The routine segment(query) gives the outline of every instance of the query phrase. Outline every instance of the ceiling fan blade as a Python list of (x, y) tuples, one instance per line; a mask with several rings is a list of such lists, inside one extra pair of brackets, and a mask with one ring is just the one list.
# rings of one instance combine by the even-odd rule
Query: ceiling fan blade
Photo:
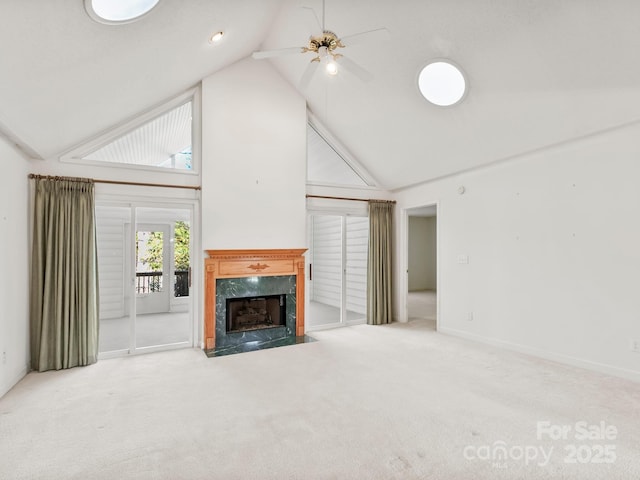
[(342, 37), (340, 40), (345, 46), (349, 46), (354, 45), (365, 42), (373, 43), (376, 42), (383, 41), (389, 38), (389, 31), (385, 28), (376, 29)]
[(309, 85), (321, 62), (312, 61), (306, 68), (301, 78), (300, 82), (300, 86), (301, 90), (305, 90)]
[(345, 70), (354, 75), (364, 82), (368, 82), (373, 79), (373, 75), (369, 71), (365, 69), (349, 58), (343, 55), (336, 60), (339, 66), (343, 67)]
[(296, 53), (303, 53), (303, 47), (288, 47), (290, 48), (285, 48), (273, 50), (259, 51), (253, 52), (252, 57), (255, 59), (263, 59), (268, 58), (288, 55)]
[(320, 21), (314, 9), (304, 6), (300, 8), (302, 8), (304, 12), (306, 22), (308, 25), (309, 33), (313, 36), (319, 36), (323, 31)]

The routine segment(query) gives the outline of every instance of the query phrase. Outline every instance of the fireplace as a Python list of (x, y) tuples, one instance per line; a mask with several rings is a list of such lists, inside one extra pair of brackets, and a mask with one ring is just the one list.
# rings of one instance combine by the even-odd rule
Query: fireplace
[(209, 257), (205, 261), (205, 350), (208, 356), (244, 351), (257, 345), (298, 343), (304, 337), (304, 249), (289, 250), (207, 250)]
[(232, 298), (226, 298), (226, 310), (227, 314), (226, 333), (256, 330), (271, 328), (282, 326), (286, 326), (286, 294), (279, 295), (257, 296), (248, 297)]

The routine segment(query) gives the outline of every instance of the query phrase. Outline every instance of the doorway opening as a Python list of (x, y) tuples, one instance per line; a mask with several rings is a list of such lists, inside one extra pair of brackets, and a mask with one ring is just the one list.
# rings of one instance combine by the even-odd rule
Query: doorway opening
[(437, 263), (438, 255), (438, 245), (437, 204), (406, 209), (406, 275), (405, 290), (406, 320), (410, 322), (415, 321), (424, 323), (427, 328), (437, 330), (438, 318), (438, 267)]

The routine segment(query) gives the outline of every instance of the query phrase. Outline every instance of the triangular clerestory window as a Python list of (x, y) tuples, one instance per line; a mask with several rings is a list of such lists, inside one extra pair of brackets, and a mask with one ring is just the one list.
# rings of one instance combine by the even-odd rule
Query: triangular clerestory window
[(189, 171), (193, 169), (192, 157), (193, 109), (193, 100), (190, 99), (120, 136), (80, 156), (82, 160), (147, 167), (153, 167)]
[(307, 183), (312, 184), (349, 186), (357, 187), (370, 185), (354, 169), (325, 139), (311, 124), (307, 124)]

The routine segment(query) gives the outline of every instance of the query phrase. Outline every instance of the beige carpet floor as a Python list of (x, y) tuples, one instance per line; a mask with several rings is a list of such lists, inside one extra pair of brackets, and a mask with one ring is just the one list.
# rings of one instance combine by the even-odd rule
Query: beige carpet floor
[[(640, 384), (493, 348), (436, 333), (425, 320), (379, 327), (363, 325), (313, 333), (317, 342), (210, 359), (192, 349), (99, 361), (96, 365), (57, 372), (31, 373), (0, 400), (0, 479), (380, 479), (640, 479)], [(593, 438), (582, 439), (585, 429), (593, 433)], [(554, 439), (548, 435), (562, 431), (567, 434)]]
[(429, 320), (435, 330), (437, 314), (437, 296), (436, 291), (430, 290), (422, 290), (420, 291), (410, 291), (407, 295), (407, 310), (409, 320)]

